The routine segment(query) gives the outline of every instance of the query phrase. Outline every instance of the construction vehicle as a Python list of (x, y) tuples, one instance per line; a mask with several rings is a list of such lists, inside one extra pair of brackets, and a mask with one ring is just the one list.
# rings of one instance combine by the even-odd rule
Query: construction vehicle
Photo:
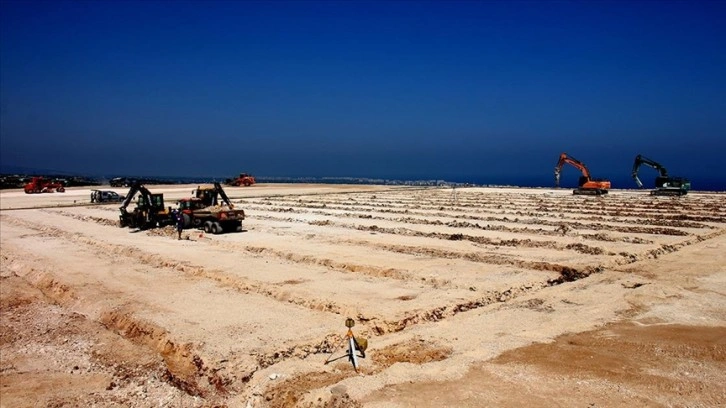
[(193, 197), (183, 199), (178, 202), (178, 209), (182, 214), (184, 224), (184, 228), (201, 228), (207, 233), (219, 234), (225, 232), (242, 230), (242, 222), (245, 218), (244, 210), (234, 208), (228, 197), (219, 183), (215, 182), (212, 186), (200, 186), (193, 191)]
[(255, 177), (246, 173), (240, 173), (239, 176), (233, 179), (228, 179), (226, 182), (227, 185), (232, 186), (244, 186), (248, 187), (256, 183)]
[(635, 158), (634, 164), (632, 170), (632, 176), (639, 188), (645, 188), (638, 176), (638, 172), (641, 165), (645, 165), (651, 167), (660, 173), (655, 180), (655, 189), (651, 191), (651, 195), (662, 195), (677, 196), (686, 195), (691, 188), (691, 184), (689, 180), (685, 178), (668, 176), (667, 169), (659, 163), (654, 161), (639, 154)]
[(114, 202), (121, 202), (125, 200), (125, 196), (120, 195), (114, 191), (106, 190), (91, 190), (91, 203)]
[(609, 189), (611, 188), (611, 183), (609, 180), (601, 179), (592, 179), (589, 170), (583, 163), (571, 156), (569, 156), (565, 153), (562, 153), (555, 168), (555, 177), (556, 187), (559, 187), (561, 169), (565, 164), (569, 164), (580, 170), (582, 174), (579, 179), (577, 189), (573, 190), (573, 194), (578, 195), (600, 195), (607, 194)]
[(132, 183), (131, 181), (124, 177), (118, 177), (110, 180), (110, 183), (109, 183), (111, 187), (130, 187)]
[(62, 183), (57, 182), (48, 180), (42, 177), (32, 177), (31, 181), (24, 185), (24, 190), (26, 194), (45, 193), (61, 192), (65, 192), (65, 189)]
[[(138, 181), (134, 181), (120, 208), (120, 219), (119, 226), (142, 229), (147, 229), (171, 225), (175, 222), (172, 216), (171, 208), (165, 208), (163, 194), (153, 194)], [(138, 199), (137, 204), (133, 211), (129, 212), (126, 209), (132, 200), (136, 193), (140, 193)]]

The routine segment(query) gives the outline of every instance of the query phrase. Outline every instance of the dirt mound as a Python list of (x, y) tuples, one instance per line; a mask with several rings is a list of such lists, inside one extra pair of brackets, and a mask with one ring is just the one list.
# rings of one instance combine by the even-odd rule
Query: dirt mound
[(399, 343), (379, 350), (375, 350), (372, 359), (378, 369), (388, 367), (396, 363), (402, 362), (416, 364), (423, 364), (431, 362), (444, 360), (450, 356), (453, 350), (449, 347), (443, 346), (434, 342), (420, 338), (414, 338), (407, 342), (403, 343)]
[[(349, 370), (344, 370), (333, 372), (327, 372), (309, 373), (288, 379), (268, 389), (264, 394), (265, 405), (270, 408), (287, 408), (296, 406), (301, 401), (303, 396), (311, 390), (321, 388), (335, 384), (346, 378), (357, 375), (351, 367)], [(317, 407), (335, 408), (342, 407), (360, 407), (361, 405), (351, 400), (347, 394), (343, 393), (342, 395), (335, 396), (331, 395), (331, 399), (327, 401), (318, 401)]]

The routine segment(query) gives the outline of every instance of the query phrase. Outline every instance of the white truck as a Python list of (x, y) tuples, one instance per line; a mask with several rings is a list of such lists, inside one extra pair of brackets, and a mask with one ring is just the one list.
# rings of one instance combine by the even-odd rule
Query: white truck
[(91, 190), (91, 203), (114, 202), (121, 202), (125, 200), (125, 196), (120, 195), (114, 191), (108, 190)]

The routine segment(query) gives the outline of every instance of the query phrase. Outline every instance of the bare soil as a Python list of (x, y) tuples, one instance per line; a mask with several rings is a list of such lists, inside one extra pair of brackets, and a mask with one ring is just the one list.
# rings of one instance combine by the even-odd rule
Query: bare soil
[[(26, 195), (21, 191), (0, 191), (0, 407), (74, 406), (197, 407), (617, 406), (726, 406), (726, 356), (726, 195), (694, 192), (684, 197), (652, 197), (645, 192), (615, 191), (604, 197), (571, 196), (569, 190), (472, 188), (463, 189), (354, 186), (260, 184), (226, 190), (236, 206), (247, 213), (243, 232), (214, 235), (187, 229), (179, 242), (173, 227), (143, 231), (118, 228), (118, 204), (90, 204), (90, 190), (78, 188), (55, 194)], [(354, 335), (369, 342), (359, 373), (343, 358), (326, 365), (326, 358), (342, 356), (346, 317), (355, 319)], [(195, 186), (152, 186), (170, 202), (188, 195)]]

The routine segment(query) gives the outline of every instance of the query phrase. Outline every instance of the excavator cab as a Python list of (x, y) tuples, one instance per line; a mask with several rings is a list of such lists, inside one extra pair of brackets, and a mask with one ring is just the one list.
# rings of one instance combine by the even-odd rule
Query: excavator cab
[(178, 201), (178, 210), (184, 212), (184, 210), (189, 210), (193, 211), (205, 208), (209, 206), (201, 199), (195, 197), (193, 198), (188, 198), (182, 199)]
[(223, 189), (220, 183), (215, 182), (212, 186), (199, 186), (194, 190), (192, 192), (193, 198), (199, 200), (205, 205), (200, 208), (225, 204), (233, 208), (233, 206)]
[(688, 179), (680, 177), (667, 177), (657, 176), (655, 183), (656, 188), (661, 189), (676, 189), (683, 193), (684, 196), (691, 187), (691, 183)]
[(164, 201), (163, 194), (151, 194), (147, 195), (141, 194), (138, 196), (137, 203), (137, 208), (145, 210), (157, 211), (164, 210)]
[(218, 205), (218, 200), (219, 192), (216, 187), (203, 186), (199, 186), (196, 190), (192, 191), (195, 198), (201, 200), (201, 202), (205, 204), (204, 207)]
[(163, 194), (158, 193), (160, 194), (151, 194), (150, 197), (150, 201), (151, 209), (157, 211), (162, 211), (165, 209), (164, 200)]
[[(163, 194), (153, 194), (138, 181), (133, 184), (128, 193), (120, 208), (119, 226), (143, 229), (153, 228), (159, 226), (171, 225), (172, 221), (169, 210), (165, 208)], [(138, 192), (139, 194), (136, 206), (131, 212), (125, 210)]]

